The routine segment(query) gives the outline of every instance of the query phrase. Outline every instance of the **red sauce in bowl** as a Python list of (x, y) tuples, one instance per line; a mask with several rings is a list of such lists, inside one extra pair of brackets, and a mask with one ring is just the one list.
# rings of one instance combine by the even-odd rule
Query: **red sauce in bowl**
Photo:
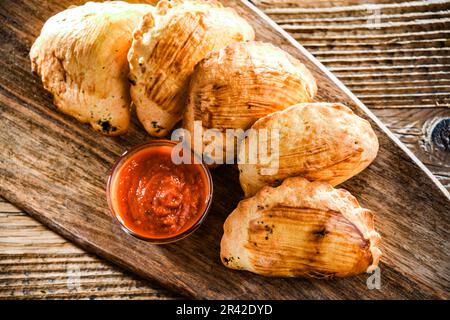
[(167, 239), (176, 240), (183, 237), (191, 232), (206, 214), (210, 200), (211, 182), (208, 170), (203, 164), (173, 164), (171, 157), (174, 142), (162, 142), (158, 140), (157, 145), (150, 144), (141, 146), (125, 155), (118, 162), (113, 170), (108, 185), (109, 202), (112, 211), (127, 231), (141, 238), (149, 240), (162, 240)]

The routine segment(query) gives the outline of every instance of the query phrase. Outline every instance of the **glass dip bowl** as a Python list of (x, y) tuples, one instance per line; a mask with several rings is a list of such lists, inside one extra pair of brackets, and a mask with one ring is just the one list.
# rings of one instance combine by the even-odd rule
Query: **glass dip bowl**
[(158, 244), (169, 243), (185, 238), (197, 229), (205, 219), (211, 205), (213, 192), (213, 184), (211, 175), (208, 169), (190, 149), (190, 164), (174, 162), (172, 156), (175, 146), (180, 142), (167, 140), (152, 140), (132, 148), (124, 152), (114, 165), (108, 179), (106, 191), (108, 205), (113, 216), (125, 232), (139, 239)]

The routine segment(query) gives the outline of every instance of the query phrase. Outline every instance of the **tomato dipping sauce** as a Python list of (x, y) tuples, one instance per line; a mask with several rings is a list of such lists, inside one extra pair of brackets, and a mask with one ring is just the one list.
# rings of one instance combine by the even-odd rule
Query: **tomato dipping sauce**
[(211, 199), (212, 185), (208, 169), (202, 164), (176, 164), (172, 162), (171, 154), (176, 142), (161, 140), (157, 140), (140, 146), (124, 154), (116, 164), (110, 177), (107, 190), (108, 200), (111, 210), (126, 231), (142, 239), (157, 242), (171, 242), (182, 238), (196, 229), (202, 221), (208, 210)]

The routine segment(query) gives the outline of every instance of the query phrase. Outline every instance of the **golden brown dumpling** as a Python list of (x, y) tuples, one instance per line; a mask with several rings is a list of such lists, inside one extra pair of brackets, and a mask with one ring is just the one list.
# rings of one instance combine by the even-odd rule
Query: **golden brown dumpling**
[(346, 190), (336, 189), (324, 182), (309, 182), (302, 177), (287, 178), (280, 187), (274, 188), (266, 186), (253, 197), (241, 201), (225, 222), (220, 254), (223, 264), (231, 269), (247, 270), (261, 275), (291, 277), (299, 276), (326, 279), (356, 275), (366, 271), (371, 272), (378, 266), (381, 255), (379, 248), (380, 236), (374, 229), (372, 212), (360, 207), (357, 200)]
[[(263, 149), (258, 155), (259, 159), (272, 159), (266, 162), (257, 161), (253, 164), (248, 163), (249, 153), (247, 138), (243, 142), (239, 151), (239, 157), (240, 183), (247, 197), (253, 195), (264, 185), (276, 186), (285, 178), (293, 176), (301, 176), (311, 181), (319, 180), (328, 182), (334, 186), (356, 175), (369, 165), (375, 158), (379, 147), (377, 138), (368, 121), (357, 116), (347, 107), (341, 104), (331, 103), (305, 103), (295, 105), (282, 111), (273, 113), (259, 120), (251, 127), (256, 130), (267, 129), (271, 133), (274, 129), (278, 131), (278, 137), (266, 144), (272, 146), (278, 144), (278, 155), (267, 153)], [(262, 142), (266, 136), (261, 134)], [(268, 133), (266, 137), (272, 137)]]
[(205, 57), (208, 52), (221, 48), (233, 42), (250, 40), (254, 39), (254, 32), (251, 26), (232, 9), (223, 7), (216, 1), (186, 1), (180, 0), (171, 2), (163, 0), (158, 5), (154, 15), (150, 14), (146, 15), (140, 27), (135, 31), (133, 44), (129, 54), (131, 90), (132, 99), (137, 108), (137, 116), (147, 131), (154, 136), (165, 136), (181, 118), (185, 107), (185, 96), (189, 78), (196, 64)]
[[(282, 110), (296, 103), (312, 101), (317, 91), (316, 81), (310, 71), (298, 60), (283, 50), (268, 43), (251, 41), (231, 44), (221, 50), (210, 53), (196, 68), (192, 78), (188, 95), (187, 109), (184, 116), (183, 127), (193, 132), (194, 121), (201, 121), (203, 129), (213, 128), (223, 132), (227, 129), (247, 129), (258, 119), (272, 112)], [(234, 140), (224, 143), (223, 154), (213, 154), (218, 142), (227, 141), (222, 132), (222, 138), (205, 142), (205, 149), (201, 152), (209, 158), (219, 161), (226, 158), (227, 154), (232, 159), (235, 151)], [(208, 148), (213, 151), (208, 152)]]
[(67, 9), (50, 18), (45, 24), (40, 35), (36, 40), (31, 49), (30, 54), (32, 69), (41, 77), (44, 87), (53, 94), (55, 104), (61, 111), (74, 117), (84, 123), (89, 123), (95, 130), (107, 135), (120, 135), (127, 131), (130, 119), (130, 102), (128, 76), (129, 69), (127, 58), (127, 54), (132, 42), (132, 32), (139, 24), (143, 15), (151, 11), (153, 7), (149, 5), (133, 4), (117, 1), (113, 2), (97, 3), (89, 2), (84, 5)]

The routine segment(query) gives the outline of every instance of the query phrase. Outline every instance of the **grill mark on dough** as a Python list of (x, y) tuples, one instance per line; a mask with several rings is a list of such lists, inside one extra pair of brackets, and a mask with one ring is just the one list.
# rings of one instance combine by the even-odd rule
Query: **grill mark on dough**
[[(302, 207), (278, 206), (270, 209), (262, 210), (260, 218), (250, 222), (249, 236), (246, 247), (250, 253), (250, 259), (256, 270), (265, 274), (275, 274), (280, 271), (284, 270), (295, 275), (307, 275), (315, 277), (330, 278), (334, 277), (335, 273), (327, 268), (319, 258), (323, 252), (327, 237), (333, 237), (333, 231), (328, 224), (331, 223), (333, 218), (343, 223), (356, 232), (361, 240), (360, 246), (363, 250), (367, 250), (369, 241), (362, 238), (362, 234), (353, 223), (343, 216), (340, 212), (319, 210), (311, 208)], [(271, 239), (272, 235), (268, 237), (264, 236), (267, 231), (266, 225), (270, 225), (275, 234), (277, 227), (277, 219), (281, 218), (285, 221), (292, 220), (285, 225), (293, 225), (301, 220), (293, 215), (304, 215), (302, 222), (302, 227), (308, 228), (308, 223), (305, 221), (313, 221), (306, 216), (316, 216), (320, 213), (324, 219), (309, 224), (311, 238), (309, 242), (312, 245), (310, 250), (305, 251), (304, 247), (302, 252), (304, 256), (294, 256), (298, 248), (289, 248), (280, 243), (280, 238)], [(342, 261), (354, 261), (354, 255), (348, 256), (348, 252), (336, 249), (336, 253)], [(277, 261), (283, 261), (282, 265), (276, 266)], [(277, 245), (272, 245), (275, 240)], [(305, 237), (308, 234), (305, 230)]]

